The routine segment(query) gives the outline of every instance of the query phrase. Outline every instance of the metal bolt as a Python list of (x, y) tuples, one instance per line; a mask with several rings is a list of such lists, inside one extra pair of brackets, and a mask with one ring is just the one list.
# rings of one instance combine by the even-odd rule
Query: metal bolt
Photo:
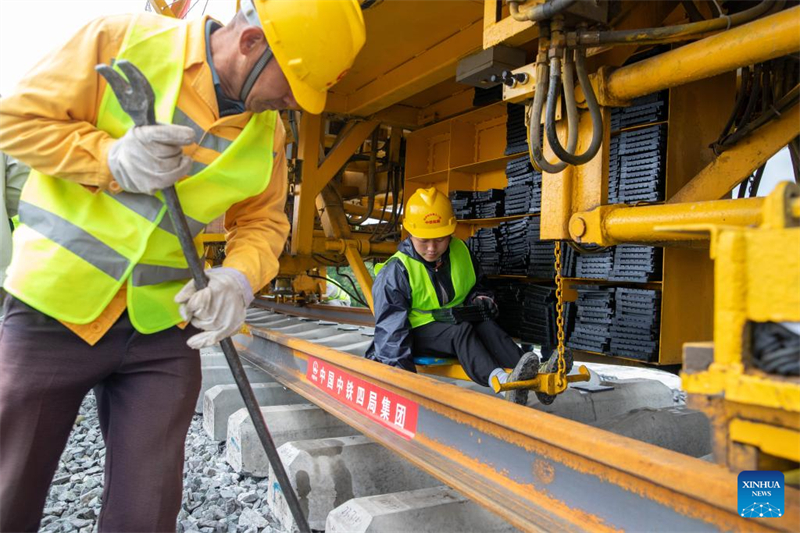
[(569, 227), (570, 233), (576, 238), (584, 236), (586, 232), (586, 225), (585, 220), (581, 217), (576, 217), (571, 220)]

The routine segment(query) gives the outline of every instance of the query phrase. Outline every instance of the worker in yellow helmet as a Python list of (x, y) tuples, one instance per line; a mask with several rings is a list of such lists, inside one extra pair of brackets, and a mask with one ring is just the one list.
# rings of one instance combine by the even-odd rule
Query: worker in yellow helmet
[[(289, 225), (284, 212), (287, 182), (283, 127), (277, 110), (298, 107), (312, 114), (324, 110), (327, 90), (345, 75), (365, 41), (365, 25), (356, 0), (242, 0), (241, 9), (227, 26), (206, 16), (189, 22), (146, 13), (98, 18), (37, 64), (12, 95), (0, 100), (0, 150), (34, 168), (22, 192), (12, 258), (3, 288), (9, 293), (0, 340), (0, 531), (36, 531), (49, 485), (84, 396), (94, 388), (102, 433), (107, 447), (103, 507), (98, 520), (98, 531), (174, 531), (181, 502), (184, 442), (200, 388), (201, 376), (198, 348), (210, 346), (240, 329), (253, 294), (275, 277)], [(223, 267), (208, 270), (209, 287), (196, 292), (159, 190), (174, 184), (199, 248), (202, 228), (223, 214), (229, 236)], [(156, 125), (134, 127), (94, 66), (124, 59), (135, 65), (148, 77), (156, 95)]]
[[(497, 312), (491, 291), (485, 287), (480, 268), (464, 242), (453, 235), (456, 229), (456, 221), (449, 198), (435, 188), (418, 189), (408, 200), (404, 213), (404, 228), (411, 236), (398, 244), (398, 251), (385, 263), (376, 268), (377, 274), (373, 287), (375, 326), (374, 342), (365, 356), (370, 359), (415, 372), (414, 356), (457, 357), (469, 377), (478, 384), (488, 387), (491, 376), (496, 376), (504, 383), (508, 377), (505, 368), (520, 369), (520, 363), (534, 358), (538, 366), (538, 358), (533, 354), (523, 356), (522, 350), (492, 319), (451, 323), (452, 314), (438, 312), (469, 304), (486, 311), (482, 315), (485, 319)], [(515, 401), (525, 402), (527, 394), (516, 396)], [(440, 322), (442, 314), (448, 321)]]

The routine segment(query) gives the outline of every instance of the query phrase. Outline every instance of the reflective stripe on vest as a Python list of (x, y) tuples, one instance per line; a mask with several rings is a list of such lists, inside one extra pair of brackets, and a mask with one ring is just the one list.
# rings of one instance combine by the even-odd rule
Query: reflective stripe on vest
[[(441, 307), (427, 268), (423, 263), (403, 253), (398, 251), (384, 263), (376, 266), (376, 274), (390, 261), (396, 259), (402, 262), (407, 271), (412, 292), (412, 308), (409, 313), (409, 320), (411, 327), (415, 328), (434, 321), (430, 311)], [(452, 237), (449, 248), (450, 274), (455, 294), (452, 300), (443, 306), (446, 308), (454, 307), (462, 304), (476, 282), (475, 270), (467, 247), (464, 242), (457, 238)]]
[(127, 258), (81, 228), (58, 216), (25, 201), (20, 201), (18, 211), (22, 219), (27, 226), (83, 259), (112, 278), (121, 281), (126, 272), (130, 262)]
[[(9, 292), (43, 313), (63, 321), (84, 324), (96, 319), (124, 283), (128, 283), (127, 297), (128, 313), (135, 328), (142, 333), (154, 333), (182, 322), (173, 296), (191, 277), (161, 194), (150, 196), (124, 192), (117, 194), (95, 193), (76, 183), (32, 171), (21, 197), (21, 226), (14, 234), (14, 253), (5, 285)], [(209, 164), (196, 162), (191, 177), (175, 185), (193, 234), (198, 235), (206, 225), (223, 214), (234, 204), (261, 193), (268, 186), (272, 173), (272, 142), (278, 113), (272, 111), (253, 115), (233, 142), (202, 131), (199, 125), (176, 107), (182, 81), (186, 38), (186, 23), (157, 15), (141, 14), (132, 19), (117, 58), (130, 60), (147, 76), (156, 94), (156, 119), (162, 123), (181, 123), (197, 130), (199, 146), (223, 152)], [(132, 125), (130, 117), (122, 111), (111, 90), (107, 87), (98, 109), (97, 128), (119, 139)], [(202, 252), (202, 243), (195, 239), (198, 255)]]

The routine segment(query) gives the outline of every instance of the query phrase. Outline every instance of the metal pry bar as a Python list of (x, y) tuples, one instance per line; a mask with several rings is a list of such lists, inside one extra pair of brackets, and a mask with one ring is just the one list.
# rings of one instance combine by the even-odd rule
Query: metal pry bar
[(135, 126), (153, 125), (157, 123), (155, 116), (155, 95), (152, 87), (142, 72), (128, 61), (122, 60), (115, 63), (126, 76), (127, 80), (110, 66), (103, 64), (95, 66), (96, 71), (105, 78), (117, 98), (122, 109), (133, 119)]

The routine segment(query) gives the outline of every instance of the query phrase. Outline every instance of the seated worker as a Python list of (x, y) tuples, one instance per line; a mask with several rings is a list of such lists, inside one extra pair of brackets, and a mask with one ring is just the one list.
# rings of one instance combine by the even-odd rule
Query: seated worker
[[(408, 200), (404, 214), (404, 227), (412, 235), (400, 243), (397, 252), (379, 268), (372, 290), (374, 302), (375, 326), (374, 342), (365, 355), (369, 359), (416, 372), (412, 353), (421, 356), (457, 357), (467, 375), (478, 384), (488, 387), (490, 378), (496, 374), (503, 383), (508, 378), (504, 368), (515, 368), (520, 362), (524, 352), (494, 320), (453, 324), (433, 321), (432, 309), (473, 303), (482, 298), (496, 309), (491, 292), (485, 288), (480, 267), (463, 241), (452, 236), (457, 226), (449, 198), (434, 188), (417, 190)], [(530, 354), (538, 366), (538, 357)]]

